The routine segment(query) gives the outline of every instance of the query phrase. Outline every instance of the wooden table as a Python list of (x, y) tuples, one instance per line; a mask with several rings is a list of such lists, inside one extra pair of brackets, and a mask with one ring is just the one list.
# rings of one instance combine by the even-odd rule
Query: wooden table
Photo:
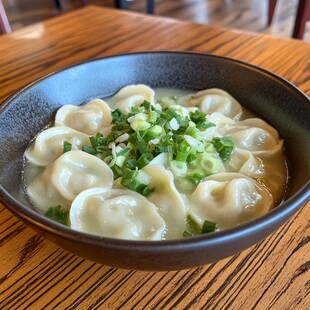
[[(239, 254), (216, 263), (188, 270), (169, 272), (145, 272), (122, 270), (100, 265), (77, 257), (59, 248), (27, 227), (0, 204), (0, 309), (189, 309), (310, 309), (310, 253), (309, 232), (310, 202), (288, 222), (266, 240)], [(310, 96), (310, 44), (302, 42), (210, 27), (203, 25), (94, 7), (88, 7), (0, 37), (0, 102), (22, 86), (44, 75), (77, 62), (114, 54), (150, 50), (181, 50), (205, 52), (232, 57), (263, 67), (289, 80)]]

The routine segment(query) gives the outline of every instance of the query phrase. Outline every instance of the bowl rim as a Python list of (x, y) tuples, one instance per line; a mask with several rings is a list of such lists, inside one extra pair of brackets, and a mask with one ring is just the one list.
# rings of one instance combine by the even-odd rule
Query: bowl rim
[[(106, 248), (115, 249), (128, 249), (135, 248), (135, 251), (147, 252), (154, 251), (168, 252), (195, 248), (201, 246), (210, 246), (220, 244), (240, 237), (243, 235), (251, 235), (260, 230), (267, 228), (276, 222), (280, 225), (284, 222), (306, 203), (310, 198), (310, 178), (295, 194), (265, 214), (250, 221), (215, 233), (201, 235), (188, 238), (183, 238), (168, 240), (153, 241), (120, 239), (98, 236), (74, 230), (69, 227), (58, 223), (48, 218), (36, 211), (25, 206), (16, 199), (0, 184), (0, 201), (15, 215), (35, 227), (42, 228), (52, 234), (65, 239), (73, 241), (77, 241)], [(310, 103), (309, 97), (293, 84), (289, 81), (263, 68), (234, 58), (206, 53), (185, 51), (143, 51), (139, 52), (111, 55), (80, 62), (49, 73), (27, 84), (16, 91), (5, 100), (0, 107), (0, 118), (3, 111), (21, 94), (28, 89), (49, 77), (70, 69), (90, 63), (107, 60), (115, 58), (130, 57), (134, 57), (148, 55), (181, 55), (205, 57), (224, 61), (245, 67), (250, 70), (253, 70), (265, 75), (290, 88), (305, 101)]]

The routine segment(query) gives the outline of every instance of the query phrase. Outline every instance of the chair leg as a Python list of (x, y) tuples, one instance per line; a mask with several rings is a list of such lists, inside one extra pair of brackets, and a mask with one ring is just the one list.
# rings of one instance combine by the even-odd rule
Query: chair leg
[(124, 9), (125, 7), (125, 0), (115, 0), (115, 4), (116, 8), (120, 9)]
[(268, 9), (268, 25), (271, 25), (272, 21), (276, 6), (277, 0), (269, 0)]
[(299, 0), (299, 2), (296, 16), (294, 28), (292, 37), (295, 38), (302, 39), (305, 29), (305, 25), (308, 19), (309, 21), (310, 17), (310, 0)]
[[(146, 10), (148, 14), (153, 14), (154, 12), (154, 0), (146, 0), (147, 4)], [(126, 7), (126, 0), (115, 0), (115, 4), (116, 8), (121, 9), (127, 8)]]
[(147, 0), (147, 13), (150, 14), (154, 14), (154, 0)]
[(0, 1), (0, 29), (1, 29), (3, 33), (9, 33), (11, 32), (11, 28), (5, 11), (4, 7), (1, 0)]
[(55, 7), (60, 11), (62, 10), (62, 5), (61, 0), (54, 0)]

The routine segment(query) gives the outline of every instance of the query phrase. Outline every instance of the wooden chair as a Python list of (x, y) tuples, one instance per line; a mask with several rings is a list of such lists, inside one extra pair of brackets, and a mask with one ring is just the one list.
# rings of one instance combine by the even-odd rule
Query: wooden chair
[[(3, 5), (2, 0), (0, 0), (0, 29), (2, 33), (10, 33), (11, 31), (11, 29), (6, 12)], [(61, 10), (61, 0), (52, 0), (57, 9)]]
[[(0, 30), (4, 33), (9, 33), (11, 32), (11, 28), (8, 19), (3, 5), (1, 0), (0, 1)], [(154, 0), (146, 0), (147, 2), (147, 13), (152, 14), (154, 13)], [(121, 9), (126, 8), (126, 2), (128, 2), (128, 0), (115, 0), (115, 5), (116, 7)], [(52, 0), (54, 4), (57, 9), (62, 10), (62, 0)], [(83, 5), (84, 5), (88, 4), (88, 0), (81, 0)]]
[[(302, 39), (305, 30), (305, 26), (307, 21), (310, 20), (310, 0), (299, 0), (296, 16), (295, 20), (294, 29), (292, 35), (293, 39), (294, 38)], [(269, 0), (268, 19), (268, 24), (269, 26), (272, 22), (273, 17), (275, 10), (277, 0)]]
[(0, 1), (0, 28), (3, 33), (10, 33), (11, 31), (10, 25), (8, 19), (3, 5), (1, 0)]

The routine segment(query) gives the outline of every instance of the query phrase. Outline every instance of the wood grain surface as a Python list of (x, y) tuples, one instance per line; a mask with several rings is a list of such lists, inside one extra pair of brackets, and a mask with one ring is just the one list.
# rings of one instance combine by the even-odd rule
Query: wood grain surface
[[(83, 259), (66, 252), (37, 234), (27, 227), (0, 204), (0, 309), (260, 309), (310, 309), (310, 250), (309, 235), (310, 202), (284, 225), (267, 239), (237, 255), (212, 264), (188, 270), (169, 272), (144, 272), (123, 270), (100, 265)], [(20, 88), (38, 78), (67, 66), (86, 60), (121, 53), (155, 50), (176, 50), (205, 52), (232, 57), (263, 67), (285, 78), (296, 85), (309, 96), (310, 92), (310, 43), (217, 28), (174, 20), (93, 7), (88, 7), (0, 37), (0, 102)]]

